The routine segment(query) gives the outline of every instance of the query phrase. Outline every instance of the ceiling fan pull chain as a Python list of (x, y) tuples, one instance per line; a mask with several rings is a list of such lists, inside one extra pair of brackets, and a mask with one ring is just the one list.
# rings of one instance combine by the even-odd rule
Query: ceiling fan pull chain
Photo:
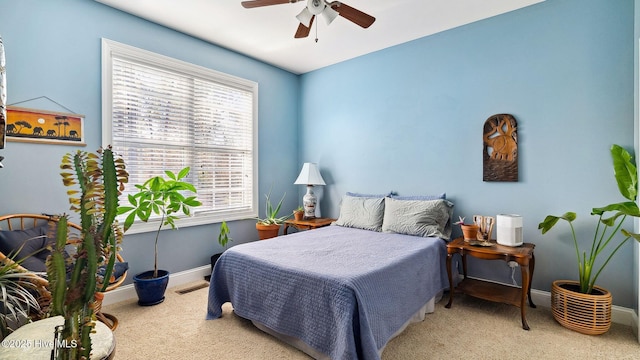
[(318, 34), (318, 28), (319, 24), (316, 24), (315, 30), (316, 34), (315, 40), (316, 44), (318, 41), (318, 37), (317, 32)]

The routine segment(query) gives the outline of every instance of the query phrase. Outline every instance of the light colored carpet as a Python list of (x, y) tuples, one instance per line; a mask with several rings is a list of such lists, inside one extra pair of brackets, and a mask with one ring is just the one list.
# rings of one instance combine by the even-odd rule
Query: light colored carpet
[[(597, 336), (584, 335), (564, 328), (554, 321), (548, 307), (527, 308), (527, 318), (531, 331), (521, 329), (520, 310), (512, 306), (493, 303), (461, 295), (455, 298), (451, 309), (444, 308), (445, 300), (437, 304), (435, 313), (427, 315), (425, 321), (411, 325), (401, 334), (389, 342), (382, 355), (382, 360), (446, 359), (640, 359), (640, 346), (631, 328), (616, 324), (605, 334)], [(214, 320), (205, 320), (207, 301), (207, 287), (185, 294), (179, 294), (175, 291), (207, 283), (203, 281), (167, 290), (166, 299), (163, 303), (150, 307), (138, 307), (136, 299), (105, 306), (103, 311), (118, 316), (119, 326), (115, 332), (117, 344), (115, 359), (310, 359), (307, 355), (258, 330), (250, 322), (235, 315), (230, 304), (225, 304), (222, 318)]]

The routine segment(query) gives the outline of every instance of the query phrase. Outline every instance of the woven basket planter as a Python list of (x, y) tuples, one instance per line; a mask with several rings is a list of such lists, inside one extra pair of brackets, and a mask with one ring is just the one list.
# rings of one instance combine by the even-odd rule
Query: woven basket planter
[(593, 335), (597, 335), (602, 334), (608, 331), (611, 325), (612, 296), (610, 292), (603, 288), (594, 285), (593, 294), (584, 294), (579, 292), (579, 283), (575, 281), (563, 280), (557, 280), (553, 282), (551, 292), (551, 307), (554, 319), (563, 326), (570, 329), (584, 334)]

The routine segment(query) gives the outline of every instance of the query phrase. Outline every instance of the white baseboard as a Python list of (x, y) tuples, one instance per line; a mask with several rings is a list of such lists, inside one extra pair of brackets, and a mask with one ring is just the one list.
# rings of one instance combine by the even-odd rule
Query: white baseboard
[[(182, 285), (188, 283), (204, 279), (204, 276), (212, 274), (210, 265), (207, 265), (196, 268), (176, 273), (170, 274), (168, 288)], [(116, 289), (105, 294), (103, 301), (104, 306), (123, 301), (138, 298), (133, 284), (129, 284), (127, 285), (121, 286)]]

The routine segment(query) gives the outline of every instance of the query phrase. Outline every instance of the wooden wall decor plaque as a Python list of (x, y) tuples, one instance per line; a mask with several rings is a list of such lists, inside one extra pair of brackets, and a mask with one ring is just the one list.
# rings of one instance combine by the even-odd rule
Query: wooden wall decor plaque
[(487, 181), (518, 182), (518, 155), (517, 132), (517, 123), (515, 118), (509, 114), (497, 114), (491, 116), (485, 121), (483, 131), (483, 181)]

